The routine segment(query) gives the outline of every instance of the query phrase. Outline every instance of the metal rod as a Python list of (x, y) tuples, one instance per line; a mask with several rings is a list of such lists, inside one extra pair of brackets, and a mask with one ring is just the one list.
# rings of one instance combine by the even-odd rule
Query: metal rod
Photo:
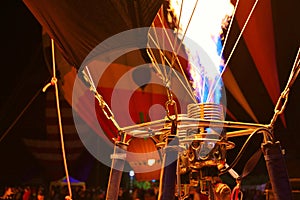
[(166, 123), (170, 123), (172, 121), (165, 119), (159, 119), (161, 120), (157, 120), (149, 122), (138, 124), (134, 125), (121, 128), (119, 129), (122, 131), (127, 132), (135, 130), (142, 128), (149, 127), (149, 126), (162, 125)]
[(233, 137), (244, 136), (249, 135), (256, 129), (249, 129), (245, 130), (241, 130), (229, 132), (226, 133), (226, 135), (228, 138)]
[(125, 163), (125, 158), (119, 157), (121, 158), (118, 158), (118, 154), (125, 154), (123, 153), (127, 151), (127, 145), (126, 145), (123, 143), (116, 143), (114, 147), (114, 151), (112, 159), (111, 168), (111, 169), (108, 182), (107, 190), (106, 195), (107, 193), (106, 200), (117, 200), (118, 198), (118, 194), (122, 177), (123, 172)]
[(218, 127), (223, 128), (221, 127), (228, 128), (239, 128), (248, 129), (265, 128), (269, 128), (269, 125), (263, 124), (252, 123), (238, 122), (230, 121), (212, 120), (196, 119), (190, 118), (185, 117), (181, 119), (179, 117), (178, 123), (182, 123), (180, 124), (187, 123), (199, 123), (196, 125), (200, 126), (213, 127)]
[[(177, 119), (179, 129), (197, 127), (201, 126), (204, 127), (216, 127), (223, 128), (221, 127), (228, 128), (237, 128), (246, 129), (269, 128), (269, 125), (264, 124), (250, 123), (241, 122), (227, 121), (213, 120), (197, 119), (185, 117), (178, 116), (178, 121)], [(134, 125), (121, 128), (120, 129), (125, 132), (128, 132), (144, 128), (149, 128), (149, 133), (151, 130), (150, 126), (159, 126), (157, 125), (163, 126), (166, 124), (171, 123), (171, 121), (167, 119), (162, 119), (158, 120)]]

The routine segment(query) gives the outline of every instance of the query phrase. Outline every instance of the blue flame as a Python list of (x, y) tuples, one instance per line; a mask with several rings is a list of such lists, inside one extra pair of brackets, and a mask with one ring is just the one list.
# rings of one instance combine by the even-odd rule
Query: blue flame
[[(186, 47), (189, 54), (189, 64), (190, 78), (193, 82), (194, 93), (198, 103), (209, 103), (207, 102), (219, 104), (221, 103), (223, 83), (221, 79), (220, 74), (224, 68), (223, 59), (220, 55), (222, 48), (222, 43), (221, 36), (218, 36), (216, 42), (215, 41), (216, 54), (218, 58), (222, 59), (220, 63), (221, 63), (216, 70), (213, 77), (206, 73), (207, 69), (213, 70), (213, 66), (206, 66), (200, 61), (208, 58), (202, 58), (207, 56), (192, 47)], [(192, 70), (196, 71), (193, 73), (190, 71)], [(210, 94), (210, 90), (214, 91)], [(213, 62), (215, 61), (210, 61)]]
[[(171, 0), (171, 10), (173, 10), (175, 16), (180, 17), (180, 24), (178, 29), (179, 35), (185, 35), (183, 42), (188, 55), (190, 78), (193, 84), (194, 94), (199, 103), (213, 103), (220, 104), (222, 96), (222, 90), (223, 84), (220, 75), (224, 67), (223, 63), (223, 59), (220, 55), (222, 51), (222, 41), (221, 37), (222, 31), (222, 22), (227, 17), (232, 15), (234, 7), (229, 0), (203, 0), (199, 1), (195, 0), (184, 1)], [(191, 39), (198, 44), (198, 46), (189, 42), (187, 38)], [(203, 49), (199, 51), (199, 46)], [(191, 14), (192, 8), (194, 12)]]

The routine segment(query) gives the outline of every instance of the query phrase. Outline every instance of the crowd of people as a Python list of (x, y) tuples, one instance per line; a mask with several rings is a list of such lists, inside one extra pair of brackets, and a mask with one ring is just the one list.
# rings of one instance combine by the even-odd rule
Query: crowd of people
[(2, 192), (2, 196), (0, 196), (0, 199), (5, 199), (24, 200), (45, 200), (45, 191), (43, 187), (42, 186), (36, 187), (28, 187), (30, 186), (22, 187), (18, 187), (6, 186), (8, 187), (4, 187)]
[[(55, 187), (49, 188), (42, 186), (37, 186), (15, 187), (10, 187), (12, 186), (3, 188), (2, 195), (0, 193), (0, 199), (4, 199), (25, 200), (66, 200), (69, 198), (67, 198), (69, 194), (68, 189), (67, 187)], [(105, 199), (105, 191), (100, 188), (96, 188), (86, 189), (79, 187), (74, 187), (73, 186), (72, 191), (73, 200), (100, 200)]]
[[(11, 186), (3, 188), (0, 194), (0, 199), (29, 200), (68, 200), (68, 196), (69, 194), (67, 186), (61, 187), (54, 187), (47, 189), (47, 187), (42, 186), (38, 186), (14, 187)], [(72, 200), (104, 200), (106, 196), (106, 190), (102, 188), (98, 187), (85, 188), (81, 187), (72, 187)], [(119, 196), (119, 200), (157, 200), (157, 194), (156, 189), (151, 189), (145, 190), (136, 188), (132, 190), (124, 189), (125, 188), (120, 188), (118, 196)]]
[[(28, 200), (69, 200), (68, 197), (69, 194), (67, 186), (61, 187), (55, 187), (49, 188), (42, 186), (28, 186), (24, 187), (8, 187), (2, 188), (0, 195), (0, 199)], [(118, 196), (118, 200), (158, 200), (158, 187), (152, 187), (146, 190), (145, 189), (135, 188), (131, 190), (127, 189), (121, 187)], [(104, 200), (106, 196), (106, 191), (104, 188), (96, 187), (87, 188), (79, 187), (72, 187), (72, 200)], [(264, 193), (262, 191), (251, 190), (247, 191), (244, 191), (244, 199), (252, 199), (259, 200), (265, 199)], [(189, 200), (193, 200), (204, 199), (200, 198), (196, 191), (193, 191), (188, 199)]]

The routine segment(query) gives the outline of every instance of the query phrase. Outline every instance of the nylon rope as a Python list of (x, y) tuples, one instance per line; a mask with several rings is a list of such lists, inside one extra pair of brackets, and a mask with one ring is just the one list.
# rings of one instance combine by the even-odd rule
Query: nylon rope
[[(161, 60), (166, 60), (172, 70), (170, 70), (169, 75), (169, 76), (170, 77), (172, 71), (173, 71), (182, 85), (188, 93), (193, 101), (196, 103), (197, 102), (196, 98), (195, 98), (191, 87), (187, 78), (185, 74), (182, 66), (178, 58), (177, 54), (180, 49), (180, 48), (182, 44), (182, 40), (178, 47), (177, 51), (176, 52), (175, 49), (172, 43), (164, 25), (162, 18), (160, 17), (160, 13), (158, 13), (158, 17), (162, 25), (162, 29), (163, 29), (167, 37), (169, 43), (173, 51), (171, 63), (161, 50), (159, 45), (153, 38), (149, 33), (148, 35), (149, 37), (152, 41), (160, 53), (160, 58), (162, 55), (164, 59)], [(175, 61), (175, 59), (176, 59), (185, 81), (186, 82), (188, 87), (186, 87), (182, 81), (178, 76), (178, 75), (172, 67)], [(194, 13), (198, 0), (196, 2), (192, 13), (188, 24), (190, 24), (190, 22)], [(161, 74), (163, 77), (163, 74), (158, 66), (158, 63), (154, 63), (157, 67), (159, 70), (156, 71)], [(156, 60), (153, 55), (153, 53), (151, 53), (153, 57), (151, 59), (151, 57), (148, 52), (148, 54), (149, 56), (152, 61)], [(170, 80), (170, 78), (168, 78), (168, 77), (163, 79), (166, 82)], [(186, 30), (182, 39), (183, 40), (185, 36), (187, 29)], [(183, 2), (181, 5), (181, 11), (182, 9)], [(154, 32), (156, 33), (155, 30), (155, 26), (154, 28)], [(148, 48), (151, 52), (152, 52), (152, 50)], [(157, 39), (157, 35), (155, 35), (156, 37)]]
[[(219, 56), (220, 62), (221, 64), (222, 60), (223, 53), (227, 43), (229, 34), (231, 30), (233, 22), (236, 12), (239, 2), (239, 0), (237, 0), (236, 5), (235, 5), (231, 20), (230, 21), (230, 22), (227, 33), (226, 34), (224, 42), (222, 49), (220, 53), (220, 58)], [(208, 100), (210, 100), (211, 97), (211, 93), (217, 88), (213, 88), (213, 90), (209, 90), (208, 96)], [(220, 75), (224, 72), (221, 72), (219, 77), (215, 83), (215, 87), (217, 87), (217, 85), (220, 80), (222, 75)]]
[[(184, 32), (183, 37), (181, 39), (177, 49), (175, 52), (175, 57), (173, 57), (174, 53), (172, 56), (171, 66), (172, 65), (173, 65), (175, 61), (174, 60), (175, 58), (177, 62), (180, 63), (177, 55), (180, 49), (187, 32), (188, 28), (190, 24), (195, 11), (198, 4), (198, 0), (196, 0), (195, 4), (190, 17), (185, 31)], [(179, 64), (179, 66), (185, 79), (186, 79), (187, 85), (188, 85), (190, 89), (191, 87), (183, 70), (181, 64)], [(181, 2), (179, 21), (180, 23), (181, 18), (180, 20), (181, 17), (183, 5), (183, 0)], [(191, 96), (193, 96), (192, 100), (193, 99), (196, 104), (197, 102), (197, 101), (194, 95)], [(178, 35), (179, 27), (178, 28), (176, 35), (177, 37)], [(180, 25), (179, 23), (178, 25), (178, 26)], [(175, 49), (175, 46), (174, 47)]]
[[(177, 77), (181, 84), (188, 93), (193, 101), (196, 103), (197, 102), (193, 94), (190, 84), (189, 84), (186, 76), (184, 72), (181, 64), (179, 61), (178, 57), (176, 56), (178, 64), (182, 74), (184, 77), (184, 79), (187, 84), (185, 85), (179, 77), (175, 70), (171, 65), (170, 61), (168, 59), (160, 49), (158, 44), (156, 42), (150, 34), (149, 37), (152, 41), (159, 51), (160, 53), (160, 57), (163, 57), (166, 62), (170, 65), (170, 67), (174, 73)], [(159, 65), (153, 53), (152, 49), (149, 49), (148, 47), (147, 52), (152, 62), (156, 67), (157, 72), (161, 75), (162, 80), (166, 83), (167, 83), (166, 77), (164, 76), (159, 67)], [(148, 51), (150, 51), (150, 56)], [(171, 42), (170, 45), (172, 46)], [(187, 85), (188, 87), (185, 86)], [(154, 64), (153, 62), (154, 60)], [(173, 49), (174, 51), (174, 48)]]
[(21, 112), (12, 123), (4, 133), (1, 137), (0, 140), (0, 144), (2, 141), (6, 136), (19, 120), (27, 110), (33, 102), (38, 96), (40, 93), (41, 89), (39, 89), (27, 104), (23, 109)]
[(180, 155), (178, 152), (177, 161), (176, 173), (177, 177), (177, 183), (178, 189), (177, 187), (178, 199), (180, 200), (182, 199), (181, 194), (181, 184), (180, 169), (180, 161), (179, 163), (180, 159)]
[[(192, 100), (196, 103), (195, 97), (193, 95), (191, 91), (189, 91), (189, 90), (183, 82), (177, 73), (175, 69), (171, 68), (171, 69), (183, 87), (188, 93)], [(158, 62), (157, 61), (151, 49), (147, 49), (148, 51), (147, 52), (151, 60), (151, 61), (155, 67), (159, 68)], [(161, 74), (159, 73), (164, 82), (166, 82), (164, 78), (166, 78)], [(168, 64), (170, 62), (165, 58)]]
[[(186, 88), (185, 84), (184, 86), (187, 92), (189, 92), (192, 99), (196, 104), (197, 102), (197, 101), (193, 94), (193, 91), (185, 73), (177, 55), (179, 53), (177, 52), (175, 52), (176, 40), (177, 42), (176, 38), (178, 34), (178, 31), (176, 31), (176, 35), (174, 39), (175, 40), (174, 45), (172, 43), (167, 31), (166, 30), (164, 23), (160, 16), (160, 14), (158, 14), (158, 19), (159, 17), (160, 22), (162, 25), (162, 27), (167, 37), (169, 43), (173, 52), (172, 57), (171, 64), (169, 61), (170, 68), (172, 68), (173, 69), (169, 71), (169, 73), (167, 76), (166, 74), (167, 80), (170, 80), (172, 70), (174, 73), (175, 72), (172, 66), (173, 66), (174, 62), (175, 62), (174, 59), (176, 59), (178, 65), (183, 76), (187, 86), (189, 86)], [(182, 82), (178, 77), (178, 74), (176, 74), (177, 78)], [(182, 2), (180, 11), (182, 8), (183, 2)], [(167, 59), (166, 57), (163, 58)], [(154, 40), (153, 42), (155, 42)], [(179, 49), (177, 50), (179, 51)], [(181, 17), (181, 14), (180, 15)], [(180, 19), (179, 20), (180, 22)], [(182, 84), (183, 86), (183, 83)]]
[(177, 39), (176, 38), (178, 37), (180, 26), (181, 21), (181, 17), (182, 13), (183, 5), (184, 0), (182, 0), (181, 7), (180, 5), (180, 10), (178, 22), (177, 26), (178, 26), (176, 30), (174, 41), (174, 48), (177, 44)]
[[(176, 54), (177, 56), (178, 51), (179, 51), (185, 37), (189, 26), (195, 11), (198, 4), (198, 0), (196, 0), (195, 5), (193, 9), (187, 25), (186, 30), (185, 30), (182, 38), (177, 49)], [(183, 0), (182, 1), (183, 3)]]
[[(164, 76), (162, 71), (157, 61), (151, 48), (147, 48), (147, 50), (146, 50), (148, 55), (151, 60), (152, 63), (160, 77), (163, 80), (164, 84), (166, 81), (165, 76)], [(158, 41), (158, 37), (155, 27), (153, 22), (150, 26), (154, 28), (150, 30), (153, 30), (155, 38), (156, 38), (156, 41)], [(159, 55), (163, 66), (165, 65), (164, 60), (162, 54), (160, 53)], [(160, 14), (158, 11), (157, 15), (159, 16)], [(163, 9), (163, 6), (161, 6), (161, 9)], [(148, 37), (149, 35), (151, 33), (148, 33)], [(158, 49), (162, 49), (159, 47), (158, 47)], [(152, 41), (154, 42), (153, 38)], [(151, 55), (148, 54), (150, 53)], [(157, 45), (159, 46), (159, 44)]]
[[(166, 85), (168, 84), (170, 80), (167, 75), (167, 71), (165, 66), (163, 69), (166, 79), (167, 83), (166, 81)], [(164, 12), (162, 8), (160, 12), (158, 12), (158, 16), (161, 20), (161, 16), (162, 14), (162, 19), (164, 22), (164, 16), (163, 12)], [(162, 37), (162, 47), (164, 53), (165, 51), (165, 37)], [(164, 67), (165, 65), (165, 61), (166, 60), (162, 59), (162, 56), (161, 56), (161, 60)], [(165, 32), (165, 28), (163, 28), (162, 31), (163, 32)], [(163, 27), (165, 27), (164, 26), (162, 23)], [(167, 39), (169, 39), (168, 36)]]
[[(215, 86), (210, 93), (210, 94), (214, 92), (217, 87), (217, 84), (220, 80), (230, 60), (236, 48), (237, 44), (238, 44), (241, 37), (249, 21), (258, 2), (258, 0), (256, 0), (246, 20), (245, 24), (244, 24), (242, 29), (235, 43), (225, 64), (221, 73), (220, 74), (219, 79), (216, 81)], [(211, 95), (209, 96), (208, 97), (208, 101), (209, 101), (212, 95)]]
[(69, 196), (64, 197), (68, 200), (72, 200), (72, 193), (71, 186), (68, 169), (67, 163), (67, 159), (66, 157), (64, 140), (63, 136), (63, 132), (61, 115), (61, 111), (59, 101), (59, 93), (56, 75), (55, 56), (54, 41), (51, 37), (52, 60), (53, 74), (53, 76), (50, 83), (49, 83), (43, 88), (43, 92), (45, 92), (49, 86), (50, 86), (54, 85), (55, 89), (55, 95), (57, 111), (58, 122), (60, 137), (62, 152), (63, 161), (66, 178), (68, 188)]
[[(163, 73), (157, 61), (151, 48), (150, 49), (148, 48), (147, 50), (151, 51), (152, 59), (151, 57), (150, 59), (152, 60), (153, 57), (155, 61), (156, 67), (157, 72), (159, 73), (165, 85), (166, 81), (167, 83), (166, 76), (167, 78), (165, 68), (164, 69), (165, 76)], [(158, 36), (157, 32), (153, 23), (152, 24), (151, 26), (154, 28), (150, 30), (153, 30), (155, 38), (156, 38), (156, 41), (158, 41)], [(159, 54), (161, 60), (162, 66), (165, 66), (165, 60), (163, 58), (162, 53)], [(158, 49), (161, 49), (159, 42), (157, 45), (159, 46)], [(159, 11), (157, 15), (160, 16), (160, 15)], [(150, 54), (148, 54), (150, 58), (151, 56), (149, 55)], [(154, 43), (154, 39), (152, 39), (153, 41)], [(149, 37), (149, 32), (148, 35)]]
[[(190, 91), (178, 76), (178, 74), (173, 70), (175, 69), (171, 68), (176, 76), (178, 77), (178, 79), (182, 85), (188, 93), (193, 100), (196, 101), (193, 99), (195, 99), (194, 95), (190, 93)], [(168, 59), (167, 59), (165, 55), (164, 56), (162, 52), (159, 48), (160, 53), (162, 54), (164, 58), (167, 62), (170, 66), (171, 64)], [(153, 39), (151, 35), (150, 36), (150, 37), (153, 41), (155, 44), (157, 48), (158, 46), (154, 40)]]
[(162, 162), (162, 166), (160, 174), (160, 181), (158, 195), (158, 200), (161, 200), (163, 191), (163, 177), (165, 169), (166, 157), (166, 155), (164, 151)]
[[(160, 15), (160, 13), (157, 14), (159, 15), (157, 15), (162, 26), (162, 28), (165, 34), (170, 45), (173, 52), (174, 52), (174, 47), (175, 47), (172, 43), (168, 33), (166, 30), (166, 28), (164, 24), (164, 20)], [(167, 82), (168, 81), (170, 81), (171, 77), (171, 69), (169, 73), (167, 73), (166, 68), (164, 70)], [(173, 68), (173, 64), (172, 61), (170, 67)], [(174, 56), (174, 55), (173, 53), (172, 56), (172, 60)], [(180, 63), (177, 64), (181, 65)], [(163, 43), (164, 45), (164, 40)], [(177, 55), (176, 56), (177, 58)]]

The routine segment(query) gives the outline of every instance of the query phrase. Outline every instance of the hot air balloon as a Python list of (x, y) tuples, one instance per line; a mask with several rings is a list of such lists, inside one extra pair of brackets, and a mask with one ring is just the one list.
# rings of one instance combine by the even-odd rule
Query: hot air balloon
[[(64, 57), (73, 68), (64, 76), (65, 80), (69, 78), (74, 81), (65, 81), (62, 87), (64, 91), (70, 90), (83, 62), (92, 60), (84, 60), (96, 46), (111, 36), (130, 29), (140, 27), (149, 27), (157, 14), (163, 2), (158, 1), (148, 2), (143, 1), (127, 2), (120, 1), (112, 2), (95, 2), (89, 1), (78, 3), (65, 1), (61, 2), (45, 2), (26, 0), (24, 2), (54, 41)], [(280, 94), (280, 85), (285, 81), (283, 76), (280, 83), (276, 70), (276, 52), (272, 30), (271, 3), (267, 1), (256, 5), (254, 14), (250, 19), (243, 36), (242, 47), (238, 46), (234, 54), (223, 75), (223, 79), (227, 95), (227, 118), (231, 120), (268, 123), (273, 113), (273, 109)], [(156, 83), (157, 74), (153, 73), (152, 68), (144, 67), (135, 69), (136, 65), (145, 64), (145, 51), (135, 50), (131, 43), (130, 38), (125, 38), (133, 51), (114, 59), (112, 63), (106, 63), (100, 60), (101, 63), (90, 63), (95, 65), (110, 66), (104, 71), (98, 72), (103, 76), (94, 84), (96, 89), (112, 109), (116, 122), (122, 127), (134, 124), (142, 124), (147, 121), (161, 119), (165, 116), (165, 103), (168, 99), (168, 94), (164, 87)], [(65, 97), (81, 115), (84, 120), (97, 132), (99, 123), (109, 140), (117, 141), (120, 135), (111, 120), (106, 118), (102, 108), (89, 90), (79, 90), (77, 95), (83, 97), (80, 102), (91, 107), (86, 109), (71, 103), (73, 97), (65, 91)], [(249, 11), (255, 2), (241, 2), (238, 7), (235, 20), (233, 24), (233, 30), (242, 29), (247, 16), (242, 16)], [(186, 113), (187, 106), (192, 100), (179, 92), (173, 92), (174, 97), (187, 97), (176, 101), (180, 108), (181, 113)], [(230, 47), (226, 46), (224, 53), (225, 60), (230, 57)], [(149, 112), (150, 104), (155, 104), (160, 112)], [(122, 101), (127, 103), (125, 109), (131, 107), (130, 111), (123, 115)], [(233, 45), (235, 39), (229, 31), (228, 43)], [(287, 125), (285, 117), (281, 114), (281, 122), (283, 127)], [(103, 47), (101, 54), (110, 53), (111, 49)], [(96, 107), (95, 118), (91, 118), (90, 111)], [(86, 96), (93, 98), (94, 102), (86, 102)], [(81, 76), (82, 88), (88, 88)], [(169, 28), (176, 29), (169, 21)], [(255, 83), (255, 89), (249, 83)], [(100, 52), (92, 52), (91, 57), (95, 54)], [(118, 48), (117, 44), (113, 44), (116, 49)], [(148, 39), (144, 33), (144, 40)], [(121, 93), (114, 93), (117, 89)], [(131, 91), (125, 91), (130, 87)], [(122, 84), (126, 82), (127, 86)], [(267, 104), (259, 102), (268, 102)], [(130, 149), (130, 143), (127, 149)], [(131, 139), (134, 141), (139, 139)]]

